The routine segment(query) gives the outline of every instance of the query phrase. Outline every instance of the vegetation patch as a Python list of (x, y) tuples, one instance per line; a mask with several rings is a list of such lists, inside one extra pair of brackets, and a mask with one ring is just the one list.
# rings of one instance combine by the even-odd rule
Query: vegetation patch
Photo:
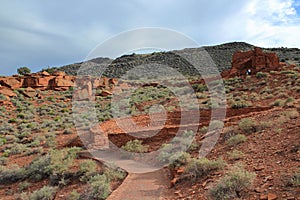
[(226, 200), (238, 198), (241, 198), (241, 193), (247, 189), (252, 183), (252, 182), (255, 177), (255, 173), (250, 172), (246, 171), (242, 168), (238, 167), (236, 167), (231, 171), (217, 183), (214, 187), (210, 189), (209, 193), (212, 198), (212, 199), (219, 200)]

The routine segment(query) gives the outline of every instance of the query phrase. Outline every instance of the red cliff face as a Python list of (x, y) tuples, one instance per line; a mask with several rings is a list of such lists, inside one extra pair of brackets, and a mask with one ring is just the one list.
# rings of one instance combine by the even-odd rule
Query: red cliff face
[[(85, 96), (91, 96), (93, 87), (94, 88), (110, 89), (118, 82), (114, 79), (112, 79), (105, 77), (98, 78), (88, 77), (81, 77), (76, 79), (76, 77), (67, 75), (63, 72), (55, 72), (52, 74), (50, 74), (44, 71), (44, 72), (35, 73), (24, 76), (17, 76), (6, 77), (0, 78), (0, 86), (1, 88), (0, 93), (8, 97), (11, 96), (15, 96), (13, 90), (20, 88), (29, 88), (43, 90), (56, 90), (60, 91), (63, 90), (67, 90), (71, 87), (75, 86), (75, 82), (86, 87), (83, 88)], [(111, 95), (111, 93), (106, 93), (102, 95)], [(78, 79), (86, 81), (81, 83)], [(83, 95), (78, 95), (81, 96)]]
[(247, 70), (251, 69), (251, 74), (255, 74), (260, 71), (265, 71), (276, 70), (280, 65), (278, 56), (274, 53), (270, 53), (264, 52), (259, 48), (255, 48), (255, 49), (250, 51), (244, 52), (239, 51), (234, 54), (232, 58), (232, 66), (231, 71), (223, 73), (230, 77), (237, 76), (246, 75), (247, 71)]

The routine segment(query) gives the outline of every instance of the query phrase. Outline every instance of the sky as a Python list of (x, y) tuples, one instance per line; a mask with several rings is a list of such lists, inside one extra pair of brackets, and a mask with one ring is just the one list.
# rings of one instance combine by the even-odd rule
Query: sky
[(0, 75), (7, 75), (16, 74), (16, 69), (25, 66), (29, 67), (33, 72), (48, 67), (60, 66), (85, 60), (86, 56), (98, 45), (111, 38), (125, 31), (146, 27), (155, 27), (177, 31), (196, 41), (199, 46), (214, 45), (228, 42), (241, 41), (264, 47), (293, 47), (300, 48), (300, 0), (150, 0), (114, 0), (88, 0), (84, 1), (76, 0), (52, 1), (29, 0), (25, 1), (13, 0), (0, 0)]

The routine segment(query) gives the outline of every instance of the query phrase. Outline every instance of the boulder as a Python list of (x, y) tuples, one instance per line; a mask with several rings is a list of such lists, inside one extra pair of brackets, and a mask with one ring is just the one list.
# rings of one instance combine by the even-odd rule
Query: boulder
[(105, 97), (108, 96), (112, 95), (112, 92), (111, 92), (107, 90), (103, 89), (101, 93), (101, 96)]
[(32, 98), (38, 96), (38, 94), (36, 90), (30, 87), (26, 88), (26, 89), (21, 91), (22, 94), (27, 97)]
[(49, 84), (51, 88), (60, 87), (73, 87), (74, 85), (74, 78), (70, 76), (58, 76), (52, 79), (51, 80)]
[(40, 74), (40, 75), (45, 76), (50, 76), (50, 74), (46, 71), (42, 71)]
[(13, 92), (13, 90), (7, 87), (5, 87), (1, 86), (0, 89), (0, 94), (1, 94), (7, 97), (13, 97), (17, 96), (17, 94)]

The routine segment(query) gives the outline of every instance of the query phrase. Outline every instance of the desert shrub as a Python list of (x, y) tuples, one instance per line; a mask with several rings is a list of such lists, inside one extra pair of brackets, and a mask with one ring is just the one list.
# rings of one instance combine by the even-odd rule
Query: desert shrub
[(84, 182), (87, 181), (90, 176), (96, 172), (97, 165), (95, 161), (91, 160), (86, 160), (82, 162), (81, 161), (79, 168), (80, 168), (80, 172), (84, 174), (80, 177), (80, 180)]
[(0, 157), (0, 165), (5, 165), (7, 162), (8, 158), (4, 157)]
[(197, 159), (193, 158), (187, 165), (184, 174), (185, 174), (193, 180), (195, 180), (198, 178), (200, 178), (208, 174), (213, 171), (220, 169), (221, 169), (225, 166), (225, 162), (224, 161), (220, 159), (216, 160), (210, 160), (206, 158)]
[(268, 74), (263, 72), (257, 72), (256, 75), (256, 77), (260, 79), (261, 78), (267, 77)]
[(28, 151), (28, 149), (26, 145), (25, 144), (15, 143), (9, 150), (9, 154), (12, 155), (21, 154), (27, 151)]
[(72, 147), (74, 148), (67, 148), (59, 150), (51, 150), (50, 153), (50, 163), (49, 168), (51, 171), (53, 175), (57, 176), (64, 175), (73, 164), (73, 162), (77, 155), (77, 152), (80, 151), (80, 148)]
[(231, 137), (237, 134), (238, 129), (237, 128), (233, 126), (228, 126), (230, 127), (225, 127), (223, 130), (223, 141), (225, 141), (229, 139)]
[(196, 92), (203, 92), (208, 90), (207, 86), (204, 84), (195, 84), (192, 86)]
[(285, 102), (285, 103), (289, 103), (294, 102), (294, 98), (292, 97), (288, 97)]
[(240, 198), (240, 193), (248, 187), (250, 186), (252, 182), (255, 177), (255, 173), (253, 173), (246, 171), (242, 168), (238, 167), (236, 167), (231, 171), (217, 183), (214, 187), (210, 189), (209, 193), (212, 198), (216, 200), (225, 200), (234, 199), (238, 197)]
[(88, 199), (106, 199), (111, 192), (110, 183), (108, 179), (105, 175), (98, 175), (91, 177), (91, 178), (88, 183), (89, 183), (90, 189), (90, 190), (88, 193)]
[(227, 145), (230, 146), (235, 146), (241, 143), (246, 141), (247, 139), (245, 135), (241, 134), (237, 134), (237, 135), (230, 137), (226, 142)]
[(177, 153), (173, 155), (169, 158), (169, 166), (170, 168), (174, 168), (179, 167), (185, 165), (189, 162), (190, 162), (191, 158), (191, 155), (188, 153), (184, 152), (180, 152), (178, 153)]
[(292, 110), (290, 111), (286, 111), (282, 113), (284, 116), (289, 118), (290, 119), (294, 119), (300, 116), (299, 115), (299, 114), (297, 110)]
[(12, 169), (5, 167), (0, 168), (0, 185), (3, 185), (15, 183), (18, 181), (25, 179), (27, 176), (26, 172), (24, 168), (19, 168), (18, 166), (14, 166), (13, 169)]
[(1, 146), (7, 143), (7, 142), (6, 138), (1, 138), (0, 136), (0, 146)]
[(30, 183), (26, 181), (19, 183), (18, 188), (19, 192), (22, 192), (27, 189), (31, 186), (31, 183)]
[(35, 181), (39, 181), (49, 176), (51, 172), (50, 171), (49, 167), (50, 163), (50, 158), (47, 154), (47, 156), (43, 156), (36, 159), (32, 161), (30, 165), (26, 168), (26, 173), (28, 178)]
[(2, 94), (0, 94), (0, 100), (7, 100), (6, 96), (5, 96)]
[(79, 193), (75, 190), (73, 190), (68, 196), (68, 200), (80, 200), (81, 194)]
[(284, 104), (284, 100), (278, 99), (276, 99), (272, 104), (272, 106), (283, 106)]
[(142, 142), (142, 141), (135, 139), (136, 140), (132, 140), (128, 142), (123, 146), (121, 148), (126, 151), (131, 152), (139, 153), (143, 153), (148, 151), (148, 146), (143, 145)]
[(245, 118), (243, 119), (239, 122), (239, 126), (242, 131), (248, 134), (253, 133), (251, 132), (256, 132), (258, 127), (258, 123), (256, 121), (249, 118)]
[(208, 127), (206, 126), (204, 126), (198, 131), (203, 134), (207, 132), (208, 131)]
[(224, 124), (224, 122), (219, 120), (212, 120), (209, 125), (210, 130), (219, 130), (223, 128)]
[(232, 108), (236, 109), (248, 107), (252, 105), (249, 101), (243, 100), (229, 100), (229, 106)]
[(52, 200), (54, 197), (56, 193), (57, 189), (56, 187), (46, 186), (44, 186), (44, 187), (29, 194), (24, 193), (23, 192), (21, 196), (22, 200)]
[(111, 168), (106, 169), (104, 173), (108, 179), (108, 180), (112, 181), (117, 180), (121, 180), (125, 178), (126, 174), (126, 172), (121, 169), (116, 167), (117, 166), (111, 166)]
[(289, 178), (286, 185), (288, 186), (295, 187), (300, 187), (300, 168), (299, 171), (294, 174), (291, 176)]
[(244, 155), (244, 153), (240, 151), (236, 150), (234, 150), (232, 151), (227, 153), (228, 156), (230, 160), (237, 160), (241, 159)]
[(167, 162), (171, 156), (174, 151), (174, 147), (173, 144), (163, 144), (162, 147), (161, 151), (160, 151), (158, 156), (158, 160), (162, 162)]

